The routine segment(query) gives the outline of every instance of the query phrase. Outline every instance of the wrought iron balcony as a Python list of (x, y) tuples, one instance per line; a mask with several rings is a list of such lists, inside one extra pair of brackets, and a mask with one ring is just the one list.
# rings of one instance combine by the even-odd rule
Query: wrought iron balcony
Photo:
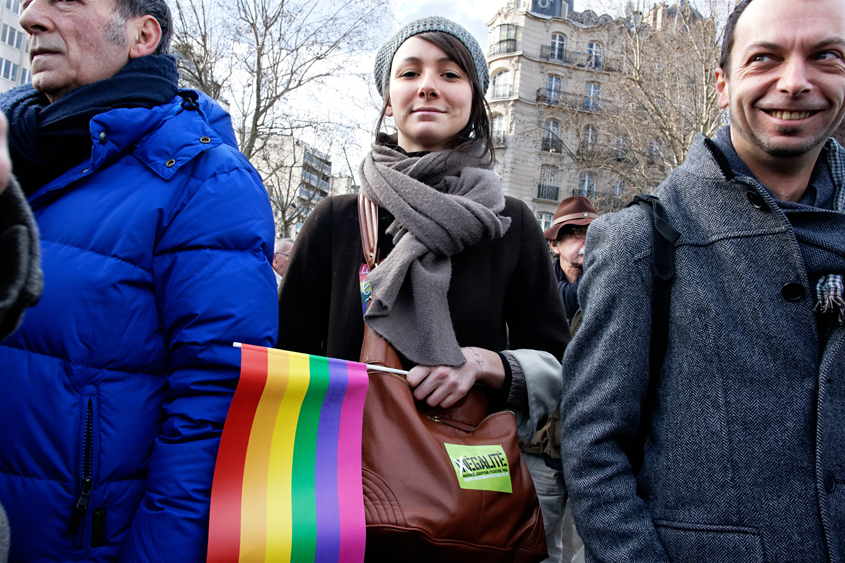
[(490, 46), (488, 55), (491, 56), (508, 53), (512, 53), (517, 51), (517, 41), (514, 39), (509, 39), (500, 41)]
[(559, 189), (557, 186), (540, 184), (538, 186), (538, 199), (550, 200), (551, 201), (558, 201)]
[(493, 85), (490, 96), (491, 99), (499, 99), (508, 98), (512, 96), (512, 89), (510, 85)]
[(588, 69), (611, 71), (616, 71), (621, 68), (619, 62), (615, 59), (608, 59), (601, 54), (576, 51), (557, 46), (543, 45), (540, 52), (540, 58), (546, 61)]
[(593, 186), (586, 189), (581, 187), (568, 190), (568, 195), (573, 196), (579, 195), (591, 198), (619, 198), (623, 195), (620, 193), (616, 193), (611, 190), (600, 190)]
[(541, 88), (537, 90), (535, 101), (541, 103), (563, 107), (570, 110), (577, 110), (597, 113), (601, 113), (603, 104), (607, 101), (597, 97), (586, 96), (585, 94), (579, 94), (567, 92), (552, 88)]

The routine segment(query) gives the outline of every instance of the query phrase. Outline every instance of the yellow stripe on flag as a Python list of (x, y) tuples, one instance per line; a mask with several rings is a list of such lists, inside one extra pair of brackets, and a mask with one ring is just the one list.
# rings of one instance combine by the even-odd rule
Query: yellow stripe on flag
[(289, 383), (279, 406), (274, 429), (269, 459), (267, 494), (267, 519), (266, 560), (281, 563), (289, 563), (292, 543), (292, 504), (291, 497), (293, 453), (297, 424), (302, 403), (308, 387), (310, 378), (309, 355), (287, 352), (288, 362), (278, 362), (275, 357), (283, 355), (271, 352), (269, 358), (270, 374), (279, 368), (284, 374)]
[(270, 453), (276, 416), (288, 384), (287, 356), (270, 353), (268, 357), (268, 375), (265, 387), (255, 413), (245, 460), (242, 493), (241, 532), (239, 555), (239, 563), (264, 563), (266, 546), (267, 526), (268, 460)]

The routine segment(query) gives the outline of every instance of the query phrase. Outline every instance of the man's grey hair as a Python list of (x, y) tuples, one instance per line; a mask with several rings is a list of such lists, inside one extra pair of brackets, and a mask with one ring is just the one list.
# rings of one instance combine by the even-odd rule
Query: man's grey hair
[(169, 54), (173, 31), (173, 22), (171, 12), (165, 0), (116, 0), (116, 13), (108, 20), (106, 33), (109, 40), (119, 45), (125, 45), (125, 33), (127, 21), (132, 18), (150, 15), (156, 19), (160, 26), (162, 34), (159, 44), (153, 54)]
[(293, 239), (289, 238), (284, 238), (276, 241), (274, 248), (274, 253), (279, 253), (283, 247), (285, 243), (289, 242), (292, 246), (293, 245), (295, 241)]

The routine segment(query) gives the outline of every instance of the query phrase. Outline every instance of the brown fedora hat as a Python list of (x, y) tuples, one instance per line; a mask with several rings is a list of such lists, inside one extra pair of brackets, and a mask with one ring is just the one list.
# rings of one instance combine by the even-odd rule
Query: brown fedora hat
[(545, 238), (551, 241), (556, 240), (560, 229), (566, 225), (576, 225), (580, 226), (587, 225), (597, 218), (598, 214), (586, 197), (578, 195), (565, 198), (559, 204), (556, 211), (550, 228), (544, 231)]

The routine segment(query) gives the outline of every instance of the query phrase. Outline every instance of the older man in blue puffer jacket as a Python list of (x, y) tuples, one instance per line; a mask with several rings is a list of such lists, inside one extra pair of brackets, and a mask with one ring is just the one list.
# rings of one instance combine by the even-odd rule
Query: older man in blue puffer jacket
[(273, 346), (278, 324), (272, 260), (274, 228), (269, 199), (258, 174), (238, 151), (228, 115), (213, 101), (193, 91), (178, 91), (175, 61), (167, 52), (172, 22), (164, 0), (88, 0), (84, 2), (29, 1), (20, 22), (31, 35), (32, 85), (9, 92), (0, 103), (9, 120), (12, 164), (35, 215), (40, 232), (45, 288), (40, 303), (29, 311), (20, 330), (0, 343), (0, 370), (3, 376), (0, 397), (0, 502), (6, 509), (12, 531), (10, 561), (205, 561), (209, 497), (220, 434), (238, 378), (240, 358), (233, 341)]

